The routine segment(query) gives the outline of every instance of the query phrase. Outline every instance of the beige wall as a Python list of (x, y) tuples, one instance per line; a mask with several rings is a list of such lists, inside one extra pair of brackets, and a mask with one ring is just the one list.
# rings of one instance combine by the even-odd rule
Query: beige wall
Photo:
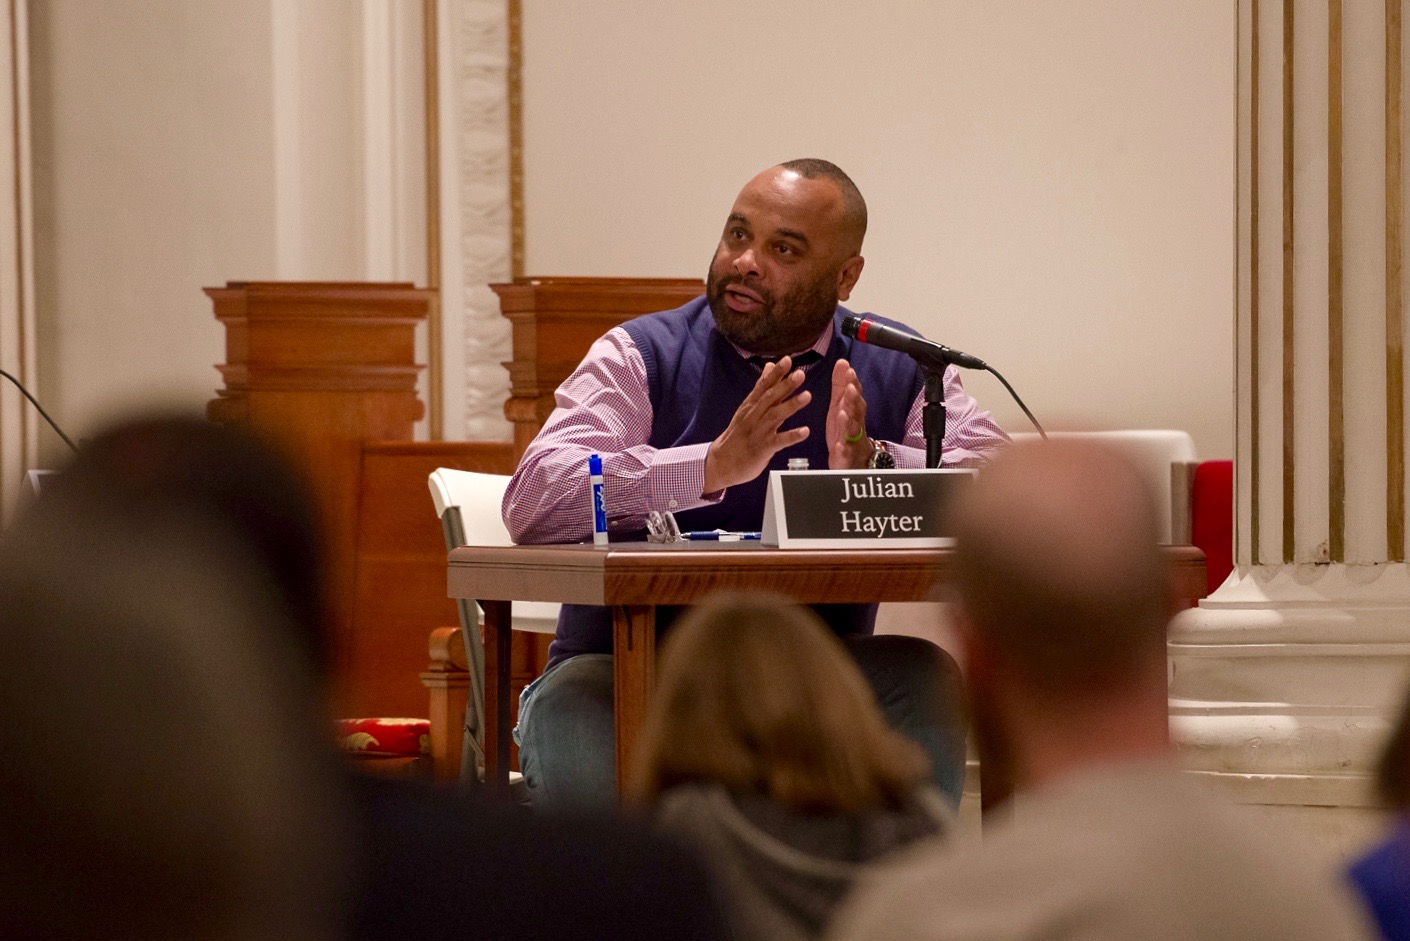
[[(979, 355), (1000, 368), (1049, 427), (1178, 427), (1192, 432), (1202, 457), (1232, 454), (1234, 12), (1231, 0), (890, 0), (885, 2), (721, 0), (701, 5), (619, 0), (611, 4), (529, 3), (524, 4), (527, 274), (703, 276), (729, 204), (745, 179), (768, 164), (799, 156), (828, 156), (852, 173), (871, 205), (866, 268), (851, 306), (900, 318), (935, 339)], [(1026, 423), (991, 376), (972, 376), (968, 386), (1014, 430)]]
[[(873, 221), (855, 306), (902, 318), (934, 338), (985, 357), (1005, 372), (1050, 426), (1170, 426), (1189, 429), (1206, 457), (1232, 451), (1233, 12), (1227, 0), (892, 0), (879, 4), (726, 0), (692, 6), (623, 0), (610, 4), (524, 3), (527, 260), (530, 274), (702, 275), (728, 205), (747, 176), (773, 161), (815, 153), (848, 167), (870, 200)], [(30, 0), (34, 101), (36, 277), (40, 391), (51, 411), (77, 435), (118, 411), (155, 401), (202, 404), (217, 388), (222, 337), (199, 287), (238, 278), (425, 278), (423, 176), (417, 127), (419, 4), (402, 0), (144, 0), (140, 3)], [(969, 387), (1013, 429), (1024, 423), (992, 377), (972, 376)]]
[[(72, 435), (83, 435), (117, 414), (152, 405), (204, 406), (221, 383), (213, 364), (224, 361), (223, 332), (200, 288), (234, 279), (425, 279), (424, 149), (421, 130), (420, 4), (393, 0), (147, 0), (113, 3), (78, 0), (29, 0), (33, 90), (37, 323), (41, 401)], [(46, 463), (62, 455), (62, 445), (42, 436)]]
[[(226, 4), (216, 0), (156, 0), (139, 4), (94, 4), (64, 0), (31, 0), (37, 286), (42, 400), (73, 437), (121, 409), (159, 402), (198, 405), (211, 396), (218, 379), (212, 364), (223, 359), (223, 339), (199, 287), (237, 277), (260, 278), (274, 275), (274, 236), (269, 15), (253, 4)], [(59, 454), (46, 440), (45, 454)]]

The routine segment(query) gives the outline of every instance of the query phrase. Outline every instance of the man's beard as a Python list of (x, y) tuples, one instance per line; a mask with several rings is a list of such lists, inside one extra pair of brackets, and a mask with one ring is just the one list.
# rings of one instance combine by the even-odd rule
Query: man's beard
[[(826, 272), (813, 281), (800, 284), (781, 297), (738, 275), (716, 277), (713, 260), (707, 280), (707, 298), (713, 313), (716, 327), (725, 338), (749, 353), (762, 356), (778, 356), (800, 352), (813, 345), (834, 317), (839, 298), (836, 291), (837, 272)], [(760, 310), (750, 313), (741, 313), (729, 308), (725, 298), (725, 288), (737, 283), (757, 293), (763, 302)]]

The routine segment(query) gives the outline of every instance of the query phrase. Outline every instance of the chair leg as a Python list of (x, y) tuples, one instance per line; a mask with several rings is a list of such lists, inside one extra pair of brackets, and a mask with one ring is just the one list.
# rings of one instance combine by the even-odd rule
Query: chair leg
[(507, 601), (478, 601), (485, 615), (484, 628), (485, 663), (484, 686), (486, 691), (485, 706), (485, 726), (486, 783), (491, 789), (507, 795), (510, 758), (510, 687), (512, 678), (511, 657), (511, 603)]
[(462, 626), (462, 634), (471, 686), (464, 717), (464, 745), (461, 758), (461, 781), (478, 782), (485, 764), (484, 738), (485, 734), (484, 649), (482, 637), (473, 603), (462, 598), (458, 601)]

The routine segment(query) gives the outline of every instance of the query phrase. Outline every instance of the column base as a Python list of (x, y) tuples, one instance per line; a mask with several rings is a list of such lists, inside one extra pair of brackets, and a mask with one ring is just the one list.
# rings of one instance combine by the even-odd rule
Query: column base
[(1358, 565), (1265, 565), (1236, 571), (1214, 594), (1173, 621), (1169, 646), (1171, 729), (1184, 766), (1236, 802), (1257, 807), (1260, 814), (1309, 836), (1309, 852), (1345, 856), (1376, 835), (1380, 823), (1371, 779), (1384, 739), (1410, 681), (1410, 566), (1402, 564)]

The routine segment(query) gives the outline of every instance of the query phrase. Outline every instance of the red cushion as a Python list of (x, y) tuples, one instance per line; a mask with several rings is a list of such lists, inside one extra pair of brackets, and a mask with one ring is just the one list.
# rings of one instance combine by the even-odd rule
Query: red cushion
[(428, 719), (408, 718), (363, 718), (359, 719), (342, 719), (337, 721), (339, 744), (344, 750), (359, 754), (383, 756), (402, 756), (413, 757), (430, 753), (430, 723)]
[(1228, 460), (1202, 462), (1196, 467), (1191, 492), (1191, 542), (1206, 554), (1208, 589), (1211, 593), (1223, 583), (1233, 568), (1233, 462)]

